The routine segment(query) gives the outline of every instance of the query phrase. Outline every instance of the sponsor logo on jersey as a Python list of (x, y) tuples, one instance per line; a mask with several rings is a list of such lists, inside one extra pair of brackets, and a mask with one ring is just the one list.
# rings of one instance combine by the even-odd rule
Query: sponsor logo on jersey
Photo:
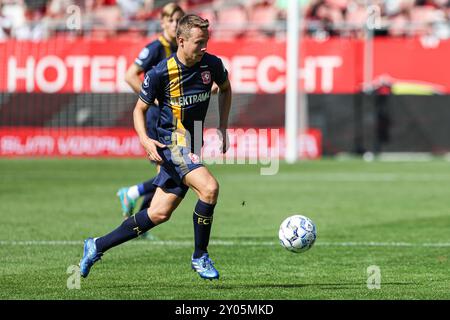
[(190, 105), (197, 103), (203, 102), (210, 98), (210, 92), (205, 92), (198, 94), (194, 95), (175, 97), (171, 97), (169, 102), (173, 105), (185, 106)]

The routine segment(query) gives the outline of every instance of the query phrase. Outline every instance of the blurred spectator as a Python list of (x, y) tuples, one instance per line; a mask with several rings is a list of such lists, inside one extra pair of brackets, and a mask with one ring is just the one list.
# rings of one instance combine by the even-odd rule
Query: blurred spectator
[(390, 36), (407, 36), (413, 33), (413, 27), (411, 17), (411, 12), (414, 5), (414, 0), (401, 0), (396, 3), (389, 3), (389, 5), (386, 9), (387, 16), (389, 21), (388, 32)]
[(219, 38), (224, 41), (232, 41), (237, 38), (243, 37), (246, 33), (248, 25), (248, 14), (246, 9), (243, 4), (237, 4), (239, 5), (226, 6), (217, 10), (217, 19), (216, 30), (213, 30), (213, 34), (215, 38)]
[(94, 0), (92, 6), (87, 10), (91, 11), (92, 26), (91, 35), (92, 37), (102, 39), (110, 37), (114, 37), (117, 33), (118, 27), (123, 24), (124, 20), (120, 9), (117, 5), (115, 0)]
[(313, 36), (321, 38), (331, 36), (338, 35), (339, 31), (335, 29), (337, 25), (342, 23), (344, 19), (342, 9), (333, 3), (326, 0), (316, 0), (311, 2), (311, 5), (307, 8), (305, 18), (307, 22), (307, 32)]
[[(14, 23), (14, 20), (12, 16), (11, 11), (9, 13), (7, 7), (4, 11), (5, 4), (4, 2), (0, 2), (0, 41), (3, 41), (8, 39), (11, 35), (11, 31), (13, 27)], [(8, 7), (8, 5), (5, 6)]]
[(48, 18), (46, 18), (47, 2), (46, 0), (25, 0), (23, 8), (24, 8), (24, 15), (25, 19), (22, 23), (15, 25), (13, 31), (13, 35), (16, 39), (21, 40), (32, 40), (36, 41), (41, 40), (47, 38), (49, 34), (48, 25)]
[(122, 12), (122, 16), (125, 20), (129, 22), (130, 21), (135, 20), (144, 12), (148, 12), (152, 10), (153, 8), (153, 1), (139, 0), (117, 0), (117, 3)]
[(277, 7), (273, 5), (273, 1), (263, 0), (265, 1), (255, 1), (248, 4), (246, 9), (248, 13), (248, 17), (249, 21), (252, 26), (253, 32), (257, 32), (253, 35), (253, 39), (259, 35), (262, 35), (272, 37), (275, 35), (275, 31), (276, 24), (278, 17), (278, 12)]
[(50, 18), (56, 20), (60, 20), (65, 18), (67, 14), (67, 8), (76, 3), (72, 0), (49, 0), (47, 3), (47, 9), (46, 16)]
[(11, 36), (13, 37), (14, 29), (26, 23), (25, 13), (26, 9), (24, 2), (21, 0), (4, 0), (1, 4), (1, 15), (4, 22), (5, 26), (9, 26)]
[(207, 6), (211, 6), (215, 1), (211, 0), (181, 0), (177, 2), (179, 3), (178, 4), (187, 11), (195, 11), (201, 8), (203, 9)]
[(449, 1), (447, 0), (415, 0), (415, 5), (418, 6), (425, 6), (436, 9), (443, 8), (447, 7), (449, 5)]
[(5, 40), (9, 38), (11, 33), (12, 26), (12, 22), (9, 18), (4, 16), (0, 13), (0, 42)]
[(450, 1), (446, 0), (436, 0), (432, 1), (428, 0), (416, 0), (416, 6), (412, 9), (411, 16), (412, 22), (419, 25), (420, 27), (418, 34), (426, 37), (440, 39), (445, 39), (450, 38), (450, 28), (449, 11)]

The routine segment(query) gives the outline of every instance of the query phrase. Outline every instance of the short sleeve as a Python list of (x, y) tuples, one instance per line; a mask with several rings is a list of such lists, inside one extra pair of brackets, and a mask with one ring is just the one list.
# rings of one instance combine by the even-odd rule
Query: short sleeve
[(215, 62), (213, 66), (214, 82), (219, 85), (223, 84), (228, 78), (228, 72), (225, 67), (221, 59), (217, 57), (216, 56)]
[(143, 83), (142, 84), (140, 92), (139, 97), (142, 101), (149, 105), (152, 104), (157, 96), (157, 92), (159, 84), (158, 77), (158, 75), (154, 68), (145, 74)]
[(152, 42), (147, 46), (142, 49), (138, 56), (135, 60), (135, 64), (142, 68), (146, 72), (159, 63), (160, 59), (158, 43), (156, 42)]

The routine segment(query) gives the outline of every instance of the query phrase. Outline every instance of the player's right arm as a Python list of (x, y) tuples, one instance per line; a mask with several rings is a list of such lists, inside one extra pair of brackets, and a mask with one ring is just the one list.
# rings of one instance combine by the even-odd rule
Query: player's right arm
[(141, 144), (146, 151), (149, 159), (158, 163), (158, 164), (163, 162), (157, 151), (157, 147), (163, 148), (166, 146), (159, 142), (148, 137), (146, 132), (145, 121), (145, 113), (149, 106), (149, 105), (139, 98), (133, 112), (133, 118), (135, 130), (137, 133)]
[(157, 93), (159, 82), (157, 75), (154, 69), (146, 74), (141, 88), (139, 98), (133, 111), (133, 119), (135, 130), (140, 140), (140, 142), (146, 151), (149, 159), (159, 164), (163, 162), (158, 153), (157, 148), (165, 148), (166, 146), (158, 141), (151, 139), (146, 133), (145, 114), (150, 105), (154, 102)]
[(126, 72), (125, 77), (125, 81), (130, 85), (134, 92), (139, 94), (141, 87), (142, 83), (141, 76), (147, 70), (149, 70), (159, 62), (158, 51), (157, 47), (158, 43), (154, 41), (142, 49), (138, 56), (135, 60), (129, 67)]

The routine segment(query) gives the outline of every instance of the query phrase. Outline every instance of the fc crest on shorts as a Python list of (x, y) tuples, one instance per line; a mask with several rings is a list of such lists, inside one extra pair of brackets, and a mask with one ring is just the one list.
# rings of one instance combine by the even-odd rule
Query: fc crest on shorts
[(196, 164), (200, 163), (200, 159), (198, 155), (194, 153), (189, 153), (188, 155), (190, 159), (192, 162), (192, 163)]
[(201, 73), (202, 81), (203, 79), (203, 84), (209, 84), (211, 81), (211, 75), (210, 71), (205, 71)]

